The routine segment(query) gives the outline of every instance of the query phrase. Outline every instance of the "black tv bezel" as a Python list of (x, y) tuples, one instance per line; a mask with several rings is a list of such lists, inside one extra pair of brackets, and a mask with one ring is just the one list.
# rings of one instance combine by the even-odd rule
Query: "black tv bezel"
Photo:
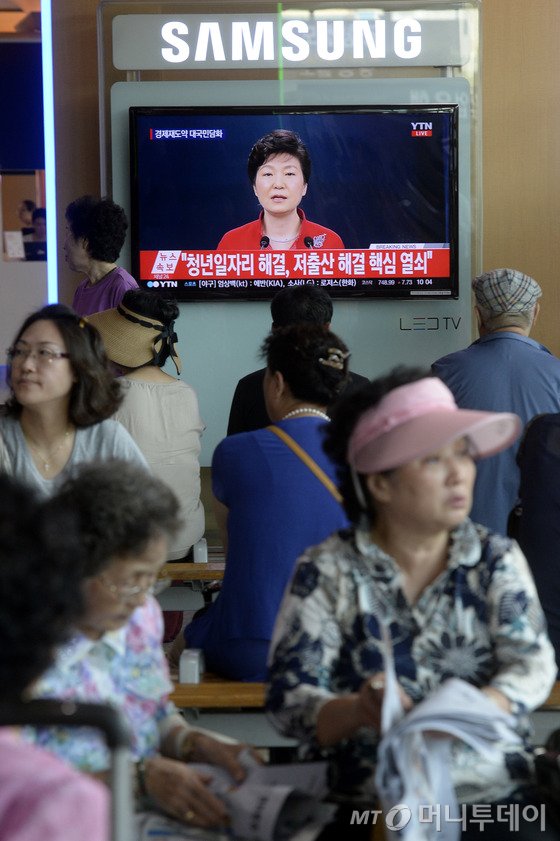
[[(141, 287), (145, 288), (149, 281), (139, 279), (140, 270), (138, 170), (136, 117), (152, 116), (156, 117), (188, 114), (199, 115), (269, 116), (321, 114), (399, 113), (430, 114), (444, 112), (451, 115), (452, 134), (451, 138), (449, 188), (452, 199), (450, 207), (450, 227), (452, 234), (450, 241), (450, 290), (448, 295), (436, 290), (414, 294), (401, 287), (390, 287), (374, 292), (367, 290), (329, 287), (327, 291), (331, 297), (340, 299), (378, 301), (390, 300), (409, 301), (458, 300), (459, 294), (459, 103), (400, 103), (345, 105), (245, 105), (183, 105), (129, 106), (130, 201), (131, 271)], [(269, 301), (279, 289), (258, 289), (251, 287), (247, 290), (202, 290), (178, 286), (151, 287), (154, 291), (182, 302), (196, 303), (224, 301)]]

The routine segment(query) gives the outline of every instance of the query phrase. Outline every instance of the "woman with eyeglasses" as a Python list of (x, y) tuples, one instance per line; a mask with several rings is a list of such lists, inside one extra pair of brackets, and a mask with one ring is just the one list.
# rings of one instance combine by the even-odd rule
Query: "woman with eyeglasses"
[[(60, 650), (54, 666), (39, 680), (35, 692), (38, 697), (109, 703), (122, 711), (130, 727), (140, 808), (145, 798), (178, 820), (201, 827), (225, 825), (228, 819), (224, 805), (208, 788), (209, 777), (188, 767), (188, 761), (217, 764), (227, 769), (237, 782), (245, 775), (237, 757), (246, 745), (226, 744), (188, 726), (168, 698), (172, 687), (161, 643), (163, 626), (161, 610), (152, 594), (157, 575), (167, 556), (168, 544), (180, 527), (178, 499), (165, 483), (132, 464), (115, 460), (101, 464), (83, 465), (44, 506), (47, 515), (75, 514), (86, 557), (83, 563), (83, 587), (85, 611), (70, 642)], [(34, 740), (81, 770), (100, 775), (109, 767), (105, 744), (91, 731), (48, 730), (37, 731)]]
[(110, 418), (122, 401), (119, 384), (113, 378), (100, 335), (94, 328), (64, 305), (54, 304), (43, 308), (30, 315), (18, 331), (8, 353), (8, 371), (7, 380), (11, 394), (0, 415), (0, 434), (3, 438), (9, 464), (8, 472), (34, 488), (42, 497), (50, 496), (77, 464), (88, 461), (121, 458), (148, 467), (144, 457), (134, 441), (122, 425)]

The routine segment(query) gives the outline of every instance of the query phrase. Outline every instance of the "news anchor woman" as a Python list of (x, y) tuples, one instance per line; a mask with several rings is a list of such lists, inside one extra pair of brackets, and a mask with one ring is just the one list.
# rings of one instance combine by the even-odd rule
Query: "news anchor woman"
[(217, 246), (218, 250), (246, 250), (267, 249), (282, 250), (311, 248), (342, 249), (344, 245), (339, 235), (330, 229), (307, 220), (299, 205), (306, 194), (311, 170), (311, 162), (307, 148), (297, 134), (289, 130), (277, 129), (257, 140), (250, 153), (247, 168), (254, 192), (262, 208), (258, 219), (225, 233)]

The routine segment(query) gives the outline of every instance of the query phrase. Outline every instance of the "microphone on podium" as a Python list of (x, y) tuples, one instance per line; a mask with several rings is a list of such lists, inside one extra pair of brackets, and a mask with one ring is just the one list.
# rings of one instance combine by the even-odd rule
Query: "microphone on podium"
[(270, 243), (270, 241), (269, 237), (265, 236), (263, 236), (260, 240), (260, 248), (263, 249), (268, 247)]

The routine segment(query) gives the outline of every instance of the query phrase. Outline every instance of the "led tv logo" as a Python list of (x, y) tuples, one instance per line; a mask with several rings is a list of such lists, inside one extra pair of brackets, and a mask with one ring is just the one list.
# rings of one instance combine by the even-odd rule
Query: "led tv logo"
[(399, 318), (399, 331), (435, 331), (442, 330), (447, 331), (458, 330), (461, 323), (461, 316), (455, 318), (451, 316), (438, 316), (416, 317), (416, 316), (411, 319)]
[(432, 135), (433, 124), (430, 122), (411, 122), (411, 137), (431, 137)]

